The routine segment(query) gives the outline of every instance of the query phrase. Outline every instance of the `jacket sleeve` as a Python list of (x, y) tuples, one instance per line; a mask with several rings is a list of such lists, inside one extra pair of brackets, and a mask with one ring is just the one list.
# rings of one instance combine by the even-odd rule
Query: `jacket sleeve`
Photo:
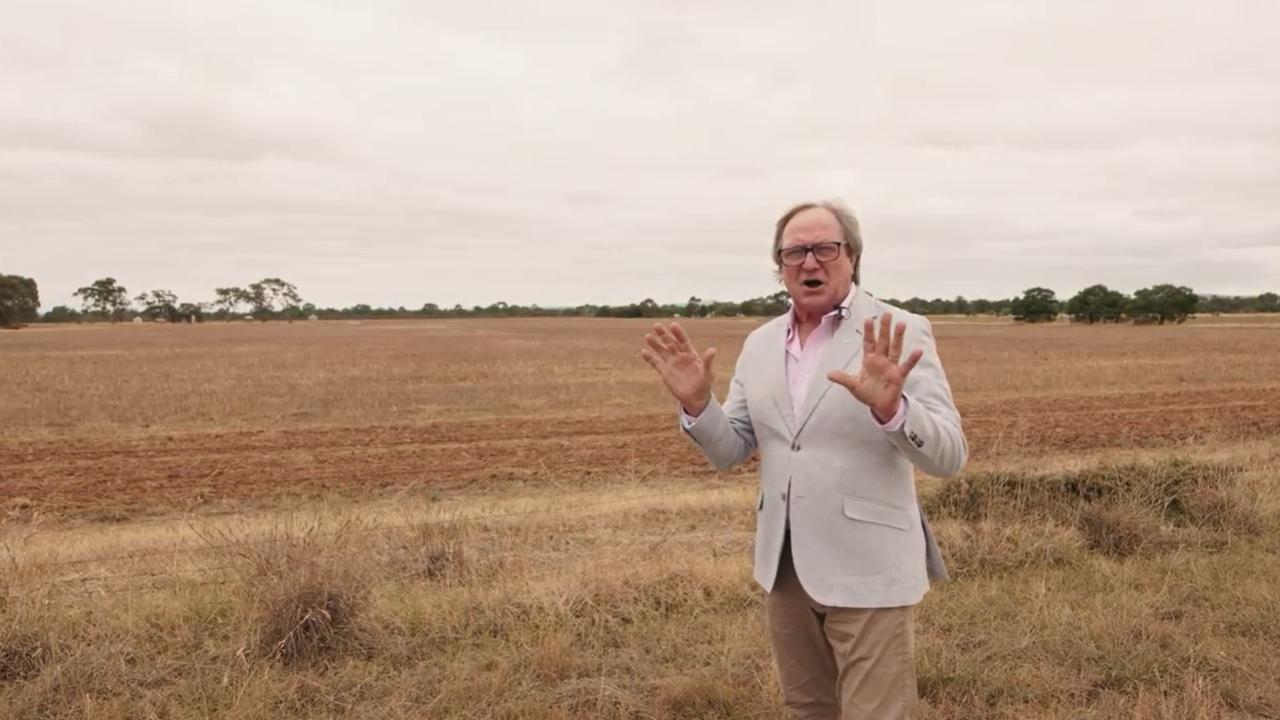
[(748, 343), (743, 349), (738, 359), (726, 401), (722, 406), (714, 396), (700, 415), (690, 423), (681, 420), (682, 428), (714, 466), (720, 470), (725, 470), (749, 458), (754, 451), (757, 443), (751, 420), (745, 391), (743, 370), (748, 353)]
[(907, 379), (903, 393), (907, 400), (907, 412), (901, 428), (888, 434), (890, 439), (917, 468), (930, 475), (944, 477), (956, 474), (964, 467), (968, 456), (968, 450), (960, 419), (936, 347), (930, 324), (927, 319), (917, 316), (909, 322), (904, 344), (904, 355), (918, 348), (924, 351), (922, 358)]

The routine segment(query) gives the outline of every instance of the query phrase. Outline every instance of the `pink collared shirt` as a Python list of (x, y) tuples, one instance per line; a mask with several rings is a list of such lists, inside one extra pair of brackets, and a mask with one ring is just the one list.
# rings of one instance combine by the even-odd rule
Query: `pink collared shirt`
[[(828, 382), (825, 377), (815, 379), (814, 374), (817, 369), (824, 349), (834, 336), (844, 316), (849, 315), (849, 307), (858, 288), (854, 285), (842, 303), (821, 318), (819, 326), (812, 331), (802, 344), (799, 337), (798, 324), (794, 308), (788, 313), (785, 344), (787, 381), (793, 416), (798, 421), (811, 382)], [(883, 429), (889, 432), (898, 431), (905, 420), (907, 400), (904, 396), (897, 412), (887, 423), (880, 423), (873, 414), (873, 420)]]

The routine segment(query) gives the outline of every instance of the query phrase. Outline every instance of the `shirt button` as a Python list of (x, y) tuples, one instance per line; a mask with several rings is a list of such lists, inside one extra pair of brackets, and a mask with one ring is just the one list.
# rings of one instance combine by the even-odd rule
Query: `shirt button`
[(781, 494), (781, 500), (785, 502), (787, 499), (787, 494), (784, 490)]

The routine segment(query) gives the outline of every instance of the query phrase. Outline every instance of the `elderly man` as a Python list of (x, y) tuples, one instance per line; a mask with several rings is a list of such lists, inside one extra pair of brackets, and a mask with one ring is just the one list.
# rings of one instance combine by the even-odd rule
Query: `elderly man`
[(804, 203), (787, 211), (776, 224), (772, 257), (792, 302), (790, 311), (753, 331), (746, 339), (723, 406), (712, 396), (714, 348), (699, 353), (679, 324), (655, 325), (641, 353), (679, 403), (680, 425), (717, 468), (726, 469), (760, 451), (760, 493), (757, 503), (754, 578), (766, 591), (766, 616), (786, 707), (800, 720), (906, 719), (916, 696), (912, 608), (927, 590), (929, 577), (945, 577), (944, 566), (916, 500), (912, 467), (940, 477), (958, 473), (967, 459), (967, 445), (927, 319), (898, 311), (902, 322), (892, 325), (894, 309), (859, 289), (862, 242), (856, 217), (839, 202)]

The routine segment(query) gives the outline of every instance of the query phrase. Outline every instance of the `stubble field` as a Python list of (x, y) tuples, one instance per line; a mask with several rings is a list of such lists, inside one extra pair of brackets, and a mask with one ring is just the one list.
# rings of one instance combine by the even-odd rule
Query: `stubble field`
[[(175, 717), (724, 718), (781, 716), (756, 590), (750, 582), (752, 467), (716, 475), (676, 429), (673, 405), (637, 353), (647, 322), (623, 320), (551, 319), (39, 328), (0, 334), (0, 522), (0, 717)], [(1280, 481), (1280, 322), (1261, 317), (1200, 320), (1178, 327), (1025, 327), (979, 319), (937, 319), (934, 327), (972, 451), (970, 467), (954, 480), (919, 479), (921, 493), (957, 579), (932, 591), (917, 612), (922, 718), (1195, 718), (1280, 716), (1280, 600)], [(696, 344), (718, 346), (721, 394), (742, 340), (759, 319), (688, 320)]]

